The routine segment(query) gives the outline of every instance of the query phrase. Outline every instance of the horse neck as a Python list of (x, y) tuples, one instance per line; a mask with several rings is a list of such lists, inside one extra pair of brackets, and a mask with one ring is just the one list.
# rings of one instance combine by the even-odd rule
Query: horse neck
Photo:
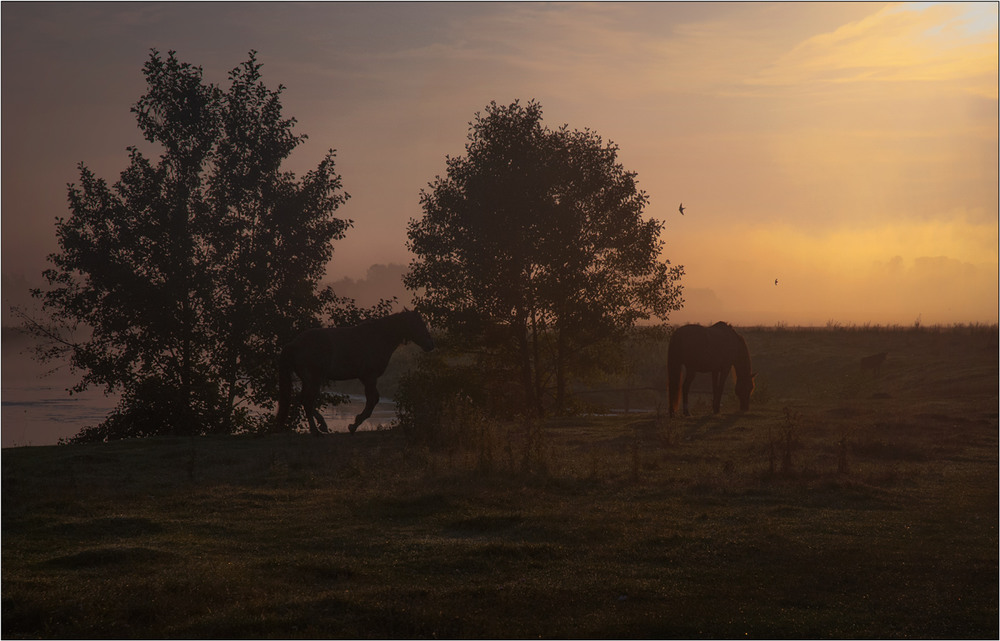
[(750, 377), (752, 368), (750, 356), (748, 348), (744, 339), (737, 334), (737, 348), (734, 366), (737, 378)]
[(405, 325), (405, 320), (398, 314), (394, 314), (372, 321), (372, 324), (379, 328), (385, 335), (391, 338), (393, 350), (406, 341), (408, 337)]

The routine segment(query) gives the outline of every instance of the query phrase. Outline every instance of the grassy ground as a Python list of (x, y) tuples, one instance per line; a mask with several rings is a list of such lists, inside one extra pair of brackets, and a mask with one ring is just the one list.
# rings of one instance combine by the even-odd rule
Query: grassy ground
[[(97, 445), (5, 449), (2, 454), (3, 637), (342, 637), (818, 637), (998, 637), (998, 352), (996, 328), (897, 330), (863, 328), (814, 331), (746, 329), (760, 388), (747, 414), (737, 414), (730, 386), (719, 417), (708, 414), (710, 396), (695, 393), (692, 418), (670, 420), (658, 413), (553, 420), (542, 424), (497, 424), (471, 416), (456, 417), (466, 445), (439, 452), (411, 447), (394, 431), (315, 438), (306, 435), (150, 440)], [(889, 350), (880, 378), (858, 369), (861, 356)]]

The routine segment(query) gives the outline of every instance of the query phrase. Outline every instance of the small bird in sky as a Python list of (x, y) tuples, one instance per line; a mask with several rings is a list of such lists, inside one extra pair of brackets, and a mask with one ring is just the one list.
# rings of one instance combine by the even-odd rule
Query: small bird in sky
[(774, 282), (775, 286), (779, 285), (778, 284), (778, 279), (776, 278)]
[(679, 211), (681, 215), (684, 215), (685, 208), (683, 207), (683, 203), (681, 203), (679, 207)]

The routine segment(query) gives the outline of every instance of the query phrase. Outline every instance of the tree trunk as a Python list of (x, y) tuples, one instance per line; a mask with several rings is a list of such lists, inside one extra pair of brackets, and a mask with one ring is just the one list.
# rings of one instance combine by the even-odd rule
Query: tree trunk
[(528, 338), (527, 313), (519, 308), (517, 312), (515, 331), (517, 335), (520, 357), (521, 381), (525, 397), (526, 407), (532, 411), (538, 411), (538, 399), (536, 398), (532, 372), (531, 351)]
[(180, 380), (181, 396), (181, 410), (179, 420), (181, 424), (173, 426), (173, 431), (182, 435), (195, 434), (195, 428), (193, 424), (195, 419), (192, 404), (193, 395), (192, 366), (193, 357), (192, 352), (192, 335), (194, 331), (189, 299), (185, 298), (182, 302), (182, 325), (181, 329), (182, 333)]
[(535, 410), (538, 417), (542, 417), (544, 413), (543, 401), (544, 395), (544, 391), (542, 379), (542, 370), (540, 358), (540, 345), (538, 329), (537, 312), (533, 307), (531, 314), (532, 334), (531, 336), (534, 371), (534, 392)]
[(565, 364), (566, 356), (566, 348), (563, 330), (557, 328), (557, 338), (556, 361), (555, 365), (556, 373), (556, 412), (562, 415), (566, 409), (566, 368)]

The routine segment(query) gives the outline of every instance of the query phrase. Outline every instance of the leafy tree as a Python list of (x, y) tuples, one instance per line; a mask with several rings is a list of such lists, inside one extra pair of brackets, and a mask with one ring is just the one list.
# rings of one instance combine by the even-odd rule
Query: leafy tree
[[(57, 219), (56, 228), (60, 251), (48, 257), (53, 266), (44, 272), (50, 288), (36, 291), (51, 322), (35, 331), (57, 338), (40, 351), (43, 358), (65, 357), (84, 374), (75, 391), (95, 384), (122, 394), (121, 403), (101, 425), (81, 431), (78, 440), (109, 439), (168, 433), (231, 432), (253, 426), (252, 406), (272, 408), (275, 391), (273, 362), (281, 344), (303, 328), (317, 324), (323, 312), (347, 321), (386, 311), (386, 300), (374, 310), (362, 310), (318, 285), (333, 251), (331, 241), (342, 238), (353, 222), (333, 216), (346, 199), (331, 151), (301, 179), (281, 169), (282, 162), (307, 136), (293, 133), (294, 119), (283, 116), (280, 100), (283, 87), (271, 91), (263, 84), (255, 52), (230, 73), (228, 91), (203, 81), (201, 68), (180, 62), (171, 50), (165, 59), (153, 49), (143, 69), (148, 89), (132, 109), (145, 140), (163, 149), (158, 161), (149, 160), (137, 147), (129, 147), (129, 165), (111, 187), (81, 163), (79, 183), (68, 185), (70, 217)], [(66, 331), (80, 327), (85, 340), (68, 340)]]
[(409, 221), (407, 246), (416, 256), (403, 282), (418, 293), (417, 304), (435, 325), (447, 330), (460, 348), (480, 350), (481, 366), (518, 379), (523, 398), (519, 400), (539, 415), (552, 405), (558, 412), (566, 409), (568, 378), (600, 369), (607, 344), (623, 337), (638, 322), (654, 316), (664, 320), (682, 305), (680, 280), (684, 269), (661, 259), (663, 223), (641, 216), (649, 197), (637, 187), (635, 173), (626, 171), (617, 159), (618, 147), (589, 130), (550, 129), (542, 124), (542, 107), (534, 101), (523, 106), (517, 101), (506, 107), (493, 102), (471, 122), (465, 156), (446, 158), (447, 176), (437, 177), (421, 195), (423, 218)]

